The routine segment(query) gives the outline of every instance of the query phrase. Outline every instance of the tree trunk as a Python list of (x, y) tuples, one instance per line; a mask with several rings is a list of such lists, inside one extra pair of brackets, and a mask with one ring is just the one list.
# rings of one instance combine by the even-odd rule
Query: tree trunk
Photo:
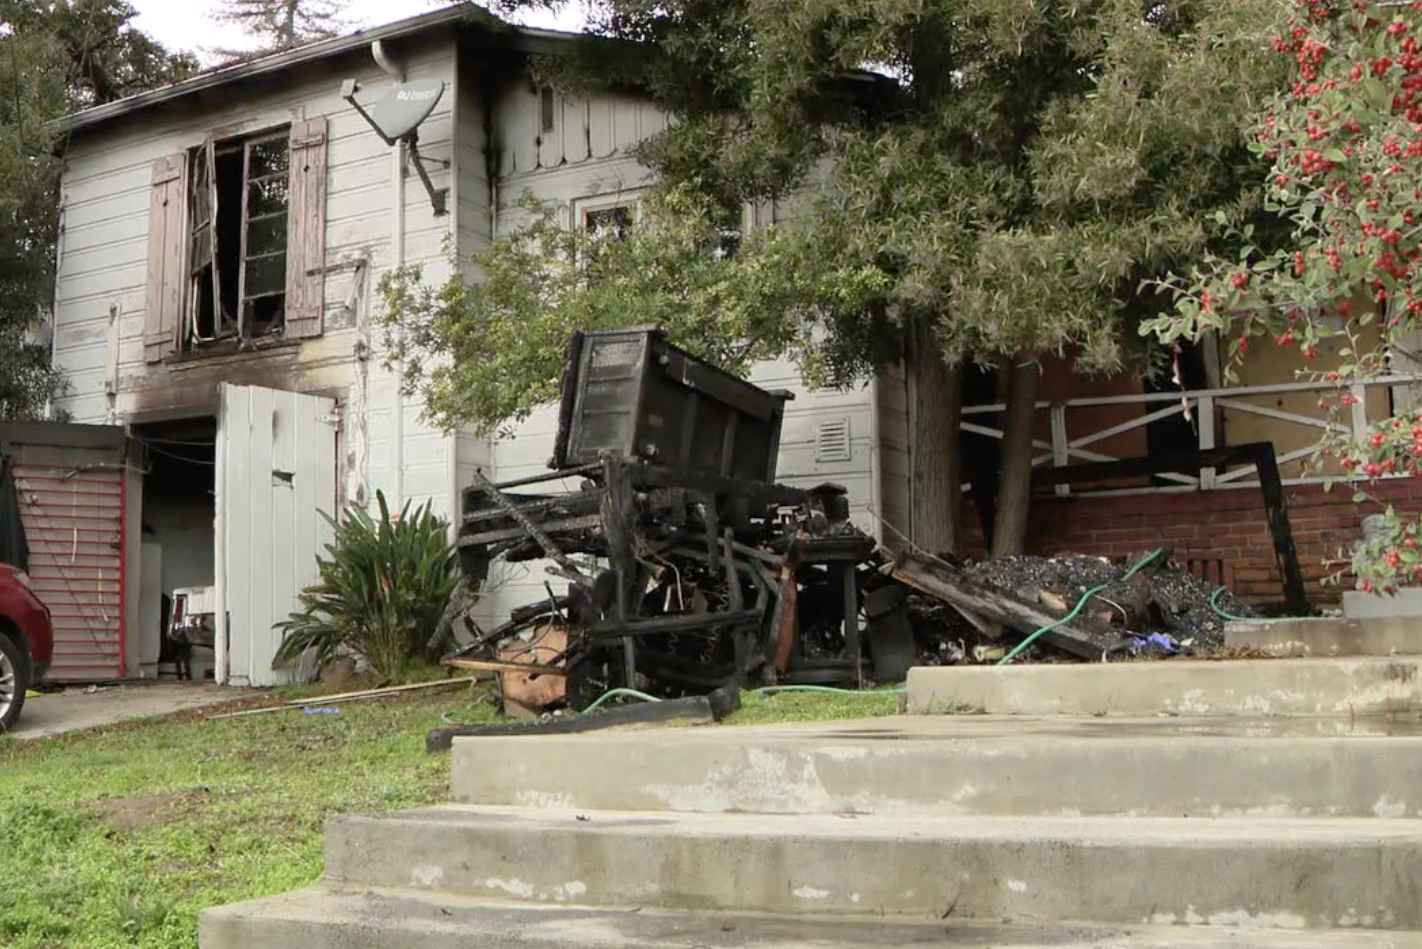
[(1006, 410), (1004, 414), (1002, 465), (991, 554), (995, 557), (1022, 554), (1024, 547), (1028, 524), (1033, 454), (1033, 424), (1039, 369), (1036, 363), (1024, 357), (1019, 358), (1003, 372)]
[(911, 540), (918, 548), (929, 553), (957, 555), (961, 553), (962, 469), (959, 448), (959, 427), (962, 415), (962, 392), (960, 371), (946, 364), (930, 327), (918, 326), (912, 332), (909, 355), (914, 382), (915, 422), (911, 435), (913, 447)]

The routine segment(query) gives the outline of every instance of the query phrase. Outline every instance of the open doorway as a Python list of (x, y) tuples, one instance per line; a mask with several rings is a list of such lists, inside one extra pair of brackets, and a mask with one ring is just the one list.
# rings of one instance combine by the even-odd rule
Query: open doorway
[(132, 432), (146, 458), (141, 521), (142, 565), (140, 616), (141, 660), (145, 674), (162, 679), (188, 679), (199, 683), (213, 678), (215, 665), (211, 611), (216, 580), (215, 557), (216, 417), (204, 417), (133, 426)]

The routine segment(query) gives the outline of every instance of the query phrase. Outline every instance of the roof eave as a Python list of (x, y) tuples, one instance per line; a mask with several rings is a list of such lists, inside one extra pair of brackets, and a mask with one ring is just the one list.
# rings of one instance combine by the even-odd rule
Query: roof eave
[(222, 68), (164, 87), (77, 112), (51, 123), (52, 130), (62, 136), (92, 128), (126, 116), (207, 91), (281, 72), (293, 68), (361, 50), (377, 41), (391, 40), (423, 33), (438, 27), (477, 23), (493, 31), (507, 30), (517, 46), (527, 44), (535, 47), (570, 38), (575, 35), (513, 26), (488, 15), (481, 17), (477, 7), (459, 5), (374, 28), (322, 41), (252, 61)]

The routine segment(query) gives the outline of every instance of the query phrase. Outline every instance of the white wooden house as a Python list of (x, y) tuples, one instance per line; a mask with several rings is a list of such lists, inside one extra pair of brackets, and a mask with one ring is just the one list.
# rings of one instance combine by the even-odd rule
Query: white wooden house
[[(78, 113), (64, 123), (63, 219), (54, 313), (53, 356), (71, 386), (59, 406), (77, 422), (125, 426), (148, 449), (145, 469), (129, 472), (129, 495), (142, 498), (124, 538), (129, 638), (157, 643), (156, 590), (213, 586), (219, 613), (218, 681), (262, 686), (284, 678), (270, 663), (279, 637), (272, 626), (288, 614), (330, 532), (321, 515), (384, 493), (394, 507), (429, 500), (439, 514), (456, 517), (458, 493), (477, 468), (502, 481), (542, 469), (550, 453), (556, 417), (542, 411), (506, 441), (444, 434), (428, 426), (381, 360), (375, 282), (394, 266), (419, 263), (433, 282), (448, 275), (447, 240), (466, 258), (515, 224), (516, 203), (525, 192), (565, 205), (570, 226), (590, 227), (615, 209), (632, 207), (649, 176), (629, 150), (664, 127), (667, 118), (650, 101), (629, 95), (575, 101), (533, 83), (527, 57), (559, 50), (567, 35), (510, 27), (461, 8), (439, 11), (200, 76), (160, 90)], [(902, 379), (847, 392), (808, 393), (788, 364), (759, 366), (754, 381), (795, 391), (782, 438), (781, 476), (790, 483), (845, 484), (864, 527), (878, 531), (877, 512), (906, 517), (906, 429)], [(419, 129), (419, 148), (436, 188), (449, 190), (448, 214), (439, 215), (400, 147), (388, 147), (342, 96), (344, 81), (358, 80), (364, 100), (390, 89), (397, 76), (445, 82), (440, 104)], [(496, 578), (482, 606), (490, 619), (543, 592), (544, 575), (537, 565)], [(750, 225), (775, 219), (775, 206), (747, 208)]]

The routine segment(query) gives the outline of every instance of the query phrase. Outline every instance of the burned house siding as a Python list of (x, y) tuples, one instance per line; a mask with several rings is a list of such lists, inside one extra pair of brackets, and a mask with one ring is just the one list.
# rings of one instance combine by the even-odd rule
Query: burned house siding
[[(482, 74), (473, 54), (461, 55), (458, 70), (455, 129), (456, 172), (453, 201), (456, 212), (457, 257), (466, 281), (477, 280), (471, 257), (488, 248), (492, 240), (494, 223), (490, 167), (492, 158), (489, 137), (488, 95), (481, 84)], [(472, 482), (475, 470), (490, 468), (492, 451), (489, 440), (466, 430), (456, 434), (453, 481), (454, 496)]]
[[(374, 284), (395, 261), (394, 156), (339, 95), (342, 78), (359, 78), (364, 98), (379, 95), (391, 82), (364, 53), (301, 68), (279, 82), (225, 89), (161, 109), (148, 110), (76, 136), (68, 143), (63, 190), (63, 236), (57, 280), (55, 359), (72, 386), (59, 406), (81, 421), (110, 422), (216, 412), (218, 384), (224, 382), (334, 395), (346, 409), (347, 456), (366, 469), (369, 490), (396, 486), (395, 465), (403, 467), (403, 495), (434, 498), (441, 512), (449, 509), (451, 440), (421, 425), (418, 406), (404, 405), (403, 451), (394, 451), (396, 399), (393, 382), (374, 357), (362, 368), (355, 355), (362, 336), (378, 345), (380, 333), (368, 330), (377, 305)], [(324, 298), (322, 334), (262, 351), (220, 356), (196, 355), (149, 364), (144, 354), (150, 195), (154, 162), (202, 144), (208, 134), (241, 135), (317, 116), (327, 117)], [(436, 280), (445, 264), (443, 243), (454, 217), (436, 218), (418, 181), (412, 178), (404, 188), (404, 263), (425, 263)], [(454, 43), (436, 41), (400, 46), (397, 51), (411, 78), (454, 78)], [(433, 160), (452, 158), (454, 95), (448, 95), (421, 130), (421, 150)], [(447, 185), (452, 173), (434, 163), (429, 168), (437, 186)], [(365, 439), (357, 452), (349, 439)], [(348, 477), (348, 490), (362, 478)]]

